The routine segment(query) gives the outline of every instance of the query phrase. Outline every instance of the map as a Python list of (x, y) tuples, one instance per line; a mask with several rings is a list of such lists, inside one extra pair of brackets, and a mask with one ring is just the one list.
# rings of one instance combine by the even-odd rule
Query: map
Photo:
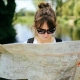
[(29, 44), (31, 43), (27, 44), (18, 44), (20, 43), (12, 44), (8, 44), (0, 45), (0, 76), (1, 78), (12, 79), (23, 79), (27, 80), (25, 79), (32, 80), (80, 80), (80, 66), (78, 65), (80, 61), (80, 41), (69, 41), (67, 42), (61, 42), (54, 44)]

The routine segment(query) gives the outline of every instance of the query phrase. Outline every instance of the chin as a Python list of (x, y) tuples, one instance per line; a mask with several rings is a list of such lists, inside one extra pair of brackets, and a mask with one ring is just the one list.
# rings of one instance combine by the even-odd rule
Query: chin
[(44, 41), (45, 39), (45, 41), (49, 39), (50, 38), (45, 37), (47, 38), (43, 38)]

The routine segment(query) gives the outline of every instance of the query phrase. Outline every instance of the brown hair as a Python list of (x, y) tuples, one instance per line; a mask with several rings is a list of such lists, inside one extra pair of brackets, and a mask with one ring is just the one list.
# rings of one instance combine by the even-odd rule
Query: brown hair
[(40, 3), (38, 6), (39, 8), (36, 13), (34, 19), (34, 28), (41, 28), (41, 27), (45, 21), (46, 23), (47, 21), (47, 24), (50, 30), (51, 29), (56, 28), (56, 15), (53, 9), (52, 9), (50, 4), (48, 3)]

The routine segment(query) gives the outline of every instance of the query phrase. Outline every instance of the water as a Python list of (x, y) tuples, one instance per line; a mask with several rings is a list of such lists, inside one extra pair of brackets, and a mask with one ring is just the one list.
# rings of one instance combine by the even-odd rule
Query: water
[(17, 34), (16, 37), (17, 42), (16, 40), (17, 43), (21, 43), (25, 41), (29, 38), (33, 37), (33, 34), (30, 28), (25, 25), (18, 24), (17, 23), (14, 27), (16, 31)]
[[(31, 30), (28, 26), (19, 24), (16, 24), (14, 27), (16, 31), (17, 34), (16, 37), (17, 42), (16, 40), (17, 43), (21, 43), (25, 41), (28, 41), (26, 40), (34, 36), (33, 35), (33, 34)], [(62, 40), (65, 41), (71, 41), (71, 37), (68, 35), (64, 35), (64, 33), (61, 37)]]
[(61, 39), (64, 41), (71, 41), (71, 37), (68, 35), (63, 35)]

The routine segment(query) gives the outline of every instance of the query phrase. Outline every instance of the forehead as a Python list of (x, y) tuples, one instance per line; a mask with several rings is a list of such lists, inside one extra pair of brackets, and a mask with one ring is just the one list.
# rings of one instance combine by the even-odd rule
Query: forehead
[(41, 27), (41, 29), (49, 29), (47, 23), (45, 21)]

